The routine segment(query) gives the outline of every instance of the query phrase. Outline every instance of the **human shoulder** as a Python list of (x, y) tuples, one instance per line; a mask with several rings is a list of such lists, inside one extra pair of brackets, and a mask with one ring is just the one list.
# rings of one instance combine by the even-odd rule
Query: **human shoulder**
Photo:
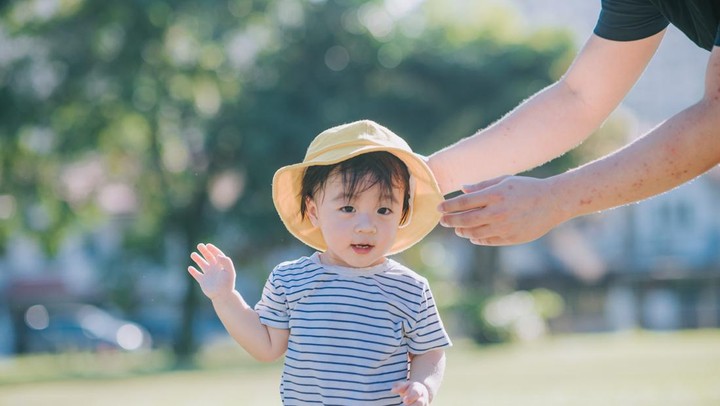
[(283, 275), (296, 273), (300, 272), (304, 272), (308, 270), (313, 268), (317, 268), (321, 267), (313, 258), (312, 256), (303, 256), (296, 259), (284, 261), (275, 266), (272, 273), (278, 275)]
[(392, 259), (388, 259), (387, 264), (387, 268), (384, 274), (412, 284), (424, 288), (430, 285), (427, 278), (419, 274), (408, 267)]
[(631, 41), (649, 37), (663, 30), (669, 23), (658, 7), (649, 0), (601, 0), (601, 11), (594, 32), (598, 36), (606, 39), (618, 41)]

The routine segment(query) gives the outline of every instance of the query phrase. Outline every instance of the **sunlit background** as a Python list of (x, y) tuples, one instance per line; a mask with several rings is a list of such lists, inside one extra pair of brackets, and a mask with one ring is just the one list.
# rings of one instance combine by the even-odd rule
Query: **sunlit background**
[[(214, 242), (232, 257), (238, 270), (237, 288), (250, 304), (258, 301), (267, 274), (278, 262), (311, 253), (287, 233), (272, 207), (270, 184), (275, 169), (301, 160), (312, 137), (329, 126), (364, 118), (376, 120), (403, 136), (418, 153), (429, 154), (492, 123), (524, 99), (558, 79), (593, 28), (601, 2), (456, 0), (281, 0), (133, 1), (27, 0), (0, 3), (0, 404), (45, 404), (46, 399), (85, 393), (90, 404), (116, 404), (129, 377), (141, 376), (154, 387), (193, 388), (165, 400), (181, 404), (211, 399), (220, 404), (278, 404), (279, 366), (257, 367), (232, 344), (205, 298), (185, 271), (197, 242)], [(570, 221), (535, 242), (513, 247), (476, 247), (441, 227), (398, 259), (429, 278), (444, 319), (456, 344), (438, 404), (720, 404), (720, 214), (720, 173), (716, 167), (693, 182), (645, 202)], [(628, 98), (590, 139), (574, 151), (528, 173), (542, 178), (584, 163), (620, 147), (701, 97), (707, 55), (671, 26), (658, 53)], [(627, 358), (635, 373), (608, 388), (591, 386), (629, 366), (604, 363)], [(688, 386), (672, 386), (678, 376), (639, 378), (682, 363)], [(568, 373), (561, 379), (522, 375), (534, 365)], [(239, 394), (235, 385), (248, 381), (248, 367), (252, 376), (268, 376)], [(171, 371), (196, 372), (190, 382)], [(477, 394), (475, 376), (489, 383)], [(223, 379), (206, 377), (227, 370)]]

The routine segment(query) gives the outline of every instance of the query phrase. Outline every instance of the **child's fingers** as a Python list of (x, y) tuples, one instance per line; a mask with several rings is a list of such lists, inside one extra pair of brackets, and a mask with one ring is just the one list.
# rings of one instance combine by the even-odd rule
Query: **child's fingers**
[(211, 249), (209, 249), (208, 245), (201, 243), (197, 245), (198, 250), (202, 255), (204, 257), (208, 264), (213, 265), (217, 262), (216, 256)]
[(420, 397), (416, 392), (407, 395), (402, 398), (404, 406), (405, 405), (421, 405), (422, 403), (417, 401), (421, 398)]
[(427, 404), (427, 399), (424, 391), (420, 389), (422, 385), (415, 382), (406, 381), (394, 384), (391, 390), (394, 393), (398, 394), (401, 398), (404, 406), (422, 406)]
[(226, 255), (217, 247), (213, 244), (212, 243), (208, 243), (207, 245), (206, 243), (206, 247), (215, 257), (219, 257), (224, 256)]
[(411, 387), (406, 393), (402, 399), (404, 405), (413, 406), (419, 406), (424, 405), (427, 403), (424, 398), (423, 393), (419, 391), (415, 388)]
[(209, 266), (208, 262), (201, 256), (195, 252), (194, 252), (192, 253), (191, 253), (190, 257), (203, 271), (206, 270)]
[(199, 283), (201, 278), (203, 277), (203, 274), (195, 268), (191, 266), (189, 266), (188, 269), (187, 268), (189, 274)]
[(394, 384), (391, 390), (391, 392), (397, 394), (403, 397), (408, 388), (410, 383), (407, 381), (404, 382), (398, 382)]

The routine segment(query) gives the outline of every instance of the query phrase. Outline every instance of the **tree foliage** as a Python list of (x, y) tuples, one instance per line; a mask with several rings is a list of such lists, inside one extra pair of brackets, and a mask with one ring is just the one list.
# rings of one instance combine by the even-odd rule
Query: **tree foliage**
[[(478, 27), (477, 34), (458, 40), (446, 26), (434, 23), (422, 7), (397, 15), (381, 2), (338, 0), (304, 2), (292, 0), (273, 2), (257, 0), (160, 1), (156, 0), (104, 1), (65, 0), (53, 2), (11, 0), (0, 9), (0, 42), (5, 44), (0, 59), (0, 175), (3, 193), (11, 196), (15, 209), (0, 231), (0, 247), (13, 236), (23, 235), (38, 239), (51, 254), (68, 232), (89, 233), (101, 224), (112, 222), (122, 235), (123, 251), (116, 258), (137, 257), (160, 263), (166, 262), (168, 235), (180, 241), (187, 253), (201, 240), (221, 238), (238, 261), (248, 260), (289, 241), (273, 207), (269, 188), (273, 172), (280, 166), (300, 161), (311, 138), (327, 127), (362, 118), (374, 119), (401, 134), (419, 153), (430, 153), (493, 122), (527, 96), (554, 81), (571, 50), (569, 38), (558, 34), (543, 42), (536, 37), (506, 43)], [(198, 292), (189, 284), (185, 304), (185, 329), (178, 350), (186, 354), (193, 350), (190, 326)], [(133, 276), (132, 262), (116, 262), (105, 270)]]

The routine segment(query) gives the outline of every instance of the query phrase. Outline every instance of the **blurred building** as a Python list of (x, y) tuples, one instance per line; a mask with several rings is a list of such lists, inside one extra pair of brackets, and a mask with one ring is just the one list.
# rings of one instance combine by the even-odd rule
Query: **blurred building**
[(720, 327), (720, 217), (717, 206), (720, 201), (720, 168), (716, 168), (692, 182), (664, 194), (639, 203), (598, 214), (572, 220), (532, 243), (500, 249), (500, 263), (504, 273), (512, 277), (518, 289), (549, 288), (561, 294), (566, 302), (566, 315), (555, 321), (554, 328), (563, 331), (600, 331), (636, 328), (667, 329)]
[[(641, 327), (664, 329), (720, 326), (720, 210), (720, 170), (716, 168), (687, 185), (641, 203), (570, 221), (536, 242), (516, 247), (502, 248), (500, 256), (503, 270), (517, 279), (519, 288), (548, 285), (562, 292), (568, 305), (566, 316), (556, 323), (556, 328), (567, 330), (602, 330)], [(634, 138), (698, 100), (703, 94), (704, 74), (710, 53), (695, 45), (671, 24), (657, 52), (637, 83), (622, 103), (622, 109), (634, 117), (636, 126), (628, 137)], [(591, 33), (600, 10), (600, 2), (581, 2), (515, 0), (508, 2), (520, 12), (530, 29), (546, 26), (565, 27), (574, 35), (577, 45), (581, 46)]]

